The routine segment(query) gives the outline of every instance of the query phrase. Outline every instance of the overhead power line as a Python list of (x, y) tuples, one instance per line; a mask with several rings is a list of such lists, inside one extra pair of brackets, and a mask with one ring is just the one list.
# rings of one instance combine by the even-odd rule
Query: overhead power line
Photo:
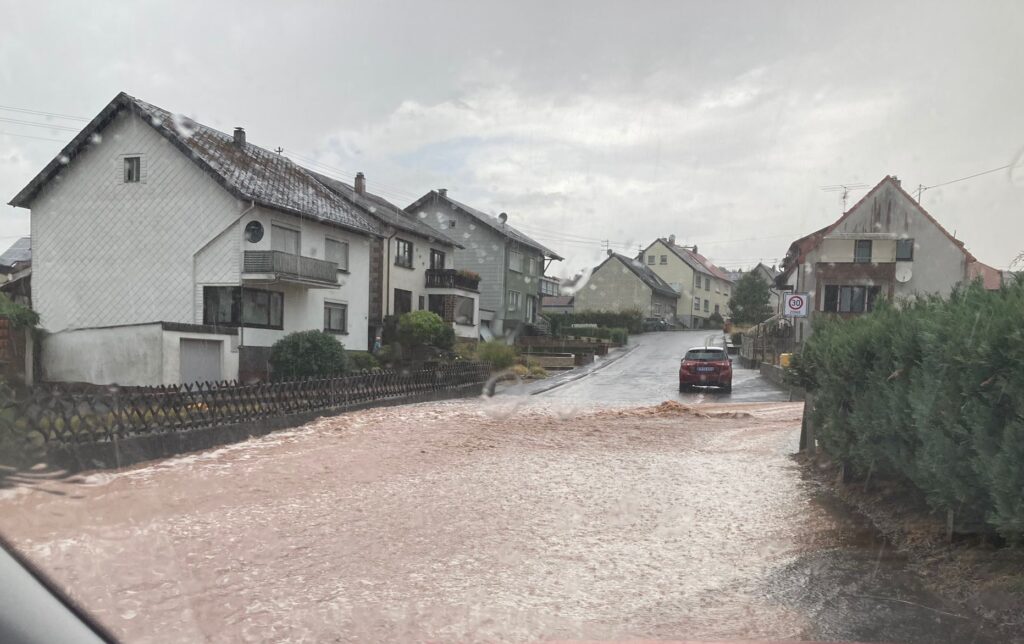
[(78, 132), (82, 128), (52, 124), (48, 124), (30, 121), (0, 117), (0, 121), (15, 124), (56, 130)]
[(45, 141), (49, 141), (61, 143), (67, 143), (66, 141), (58, 139), (21, 134), (8, 132), (4, 131), (0, 131), (0, 135), (12, 136), (17, 137), (40, 140)]
[(918, 202), (920, 203), (922, 193), (927, 190), (952, 184), (964, 181), (982, 176), (1003, 170), (1019, 167), (1024, 165), (1016, 161), (1010, 164), (987, 170), (970, 175), (929, 186), (918, 185)]
[(0, 105), (0, 110), (51, 117), (86, 122), (92, 120), (88, 118), (37, 110)]

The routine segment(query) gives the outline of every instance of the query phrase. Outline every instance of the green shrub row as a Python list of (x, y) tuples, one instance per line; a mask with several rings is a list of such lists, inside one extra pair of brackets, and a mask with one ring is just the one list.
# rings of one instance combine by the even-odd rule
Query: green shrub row
[(601, 339), (607, 339), (620, 344), (625, 344), (628, 339), (629, 331), (625, 328), (592, 327), (584, 328), (566, 329), (564, 334), (569, 335), (583, 337), (591, 337)]
[(988, 292), (977, 283), (954, 291), (947, 300), (932, 296), (898, 308), (884, 303), (871, 314), (848, 320), (821, 320), (789, 373), (791, 380), (812, 392), (814, 404), (810, 413), (822, 447), (864, 477), (872, 474), (901, 480), (919, 490), (934, 510), (952, 510), (959, 524), (985, 523), (1011, 541), (1024, 541), (1024, 283)]
[(603, 311), (583, 311), (572, 313), (547, 314), (546, 318), (549, 322), (554, 335), (563, 335), (570, 332), (574, 333), (579, 330), (571, 330), (572, 324), (596, 324), (601, 327), (616, 328), (624, 328), (631, 333), (642, 333), (643, 314), (639, 309), (625, 312)]

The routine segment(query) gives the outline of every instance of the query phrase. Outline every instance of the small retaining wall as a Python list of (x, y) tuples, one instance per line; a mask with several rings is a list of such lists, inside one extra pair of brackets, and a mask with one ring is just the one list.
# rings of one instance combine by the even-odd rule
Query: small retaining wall
[(803, 389), (789, 384), (785, 381), (784, 370), (782, 367), (768, 363), (760, 363), (759, 368), (760, 374), (767, 380), (781, 388), (789, 390), (791, 400), (803, 400), (806, 395)]
[(356, 404), (334, 409), (323, 409), (251, 420), (245, 422), (185, 431), (148, 434), (102, 442), (60, 445), (51, 447), (48, 453), (48, 463), (73, 472), (90, 469), (119, 468), (151, 460), (175, 456), (238, 442), (277, 431), (301, 426), (317, 418), (339, 415), (347, 411), (480, 395), (482, 384), (469, 384), (457, 388)]

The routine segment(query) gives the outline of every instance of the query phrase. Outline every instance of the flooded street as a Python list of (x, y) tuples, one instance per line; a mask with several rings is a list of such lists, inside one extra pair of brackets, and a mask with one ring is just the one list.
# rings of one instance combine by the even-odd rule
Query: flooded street
[(865, 526), (821, 500), (793, 461), (801, 410), (800, 403), (703, 404), (691, 407), (673, 401), (654, 407), (582, 411), (542, 397), (501, 397), (359, 411), (217, 450), (113, 472), (88, 473), (76, 480), (0, 491), (0, 528), (113, 631), (129, 642), (202, 641), (448, 641), (639, 638), (879, 640), (917, 642), (990, 642), (974, 622), (923, 591)]

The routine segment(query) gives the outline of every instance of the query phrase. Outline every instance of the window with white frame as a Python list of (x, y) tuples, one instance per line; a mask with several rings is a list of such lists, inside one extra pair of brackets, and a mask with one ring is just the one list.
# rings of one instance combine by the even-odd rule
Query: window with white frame
[(648, 254), (647, 259), (647, 264), (652, 265), (656, 263), (656, 256), (652, 254)]
[(508, 310), (512, 311), (519, 310), (521, 303), (521, 293), (517, 291), (511, 290), (508, 293)]
[(324, 331), (332, 333), (344, 334), (347, 333), (347, 304), (331, 302), (324, 302)]
[(527, 275), (536, 275), (536, 268), (537, 260), (533, 256), (528, 259), (528, 270)]
[(283, 226), (276, 224), (272, 224), (271, 229), (271, 244), (272, 250), (284, 252), (296, 255), (300, 254), (301, 243), (300, 232), (296, 229)]
[(523, 254), (518, 251), (509, 251), (509, 269), (518, 272), (522, 272), (523, 268)]
[(349, 246), (348, 242), (340, 241), (329, 238), (325, 238), (325, 260), (338, 264), (338, 270), (347, 271), (349, 266)]
[(704, 312), (709, 312), (709, 300), (705, 299), (703, 301), (703, 308)]
[(412, 268), (413, 264), (413, 243), (406, 240), (396, 238), (395, 260), (394, 261), (395, 265), (408, 268)]
[(124, 158), (124, 183), (136, 183), (141, 181), (141, 156), (129, 156)]

